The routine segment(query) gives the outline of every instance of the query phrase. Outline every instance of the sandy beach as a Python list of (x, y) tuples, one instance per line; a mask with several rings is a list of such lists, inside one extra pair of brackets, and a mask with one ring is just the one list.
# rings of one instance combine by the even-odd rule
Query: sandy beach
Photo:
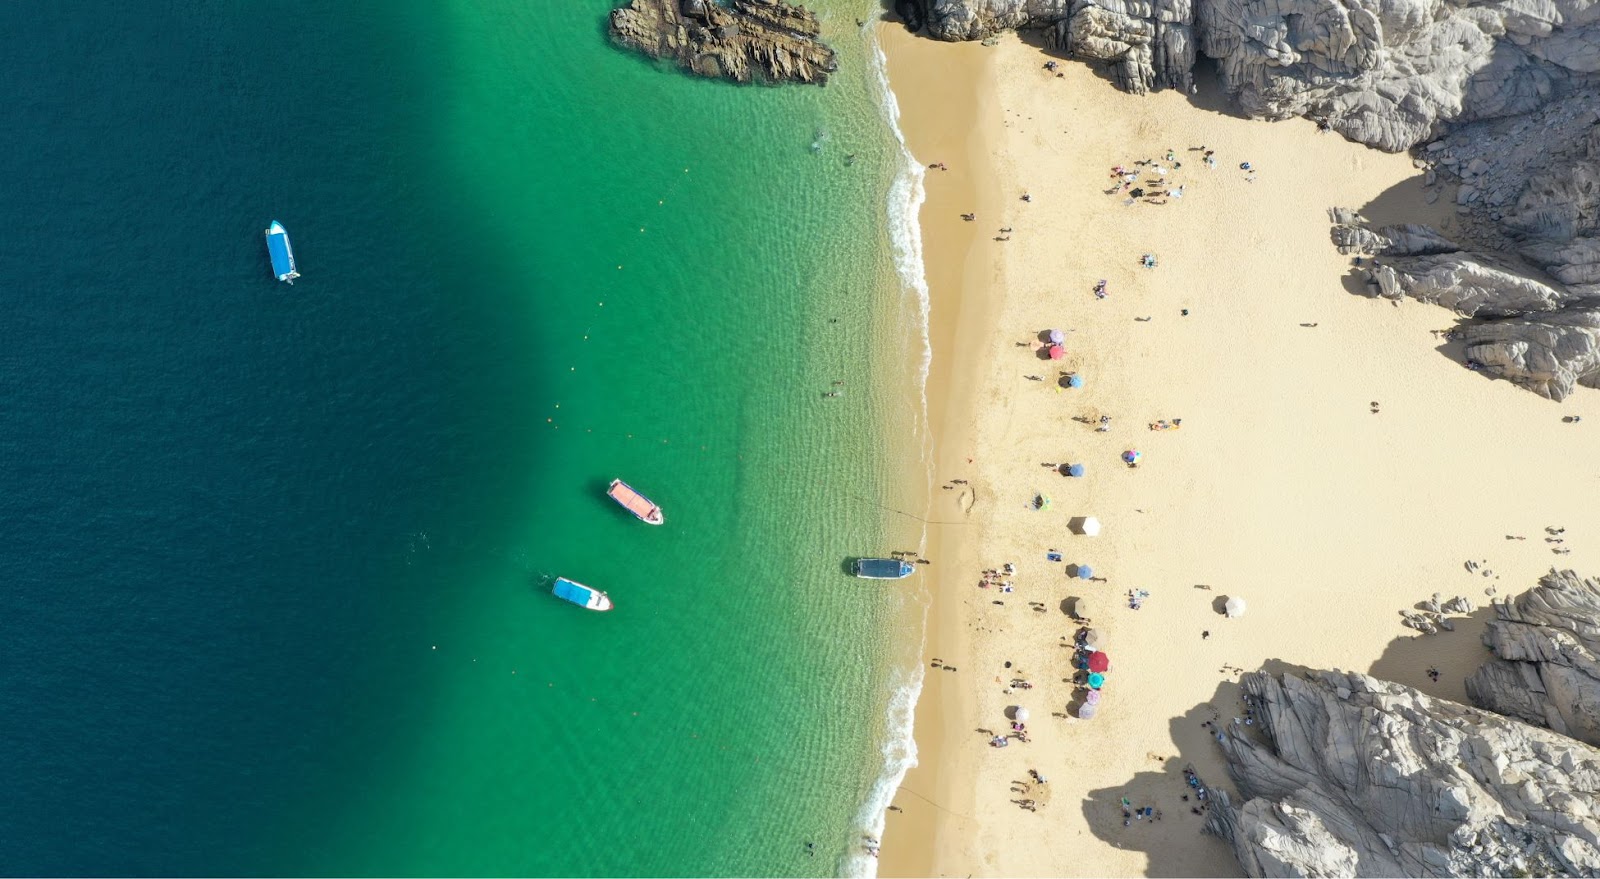
[[(1600, 394), (1584, 389), (1560, 404), (1471, 372), (1435, 333), (1455, 323), (1446, 309), (1351, 295), (1350, 262), (1329, 244), (1327, 208), (1355, 206), (1376, 222), (1431, 222), (1450, 232), (1449, 195), (1430, 206), (1409, 156), (1375, 152), (1298, 120), (1270, 124), (1233, 116), (1208, 82), (1195, 94), (1124, 95), (1086, 66), (1061, 60), (1058, 77), (1041, 50), (1009, 35), (994, 47), (926, 41), (886, 22), (881, 31), (909, 147), (929, 170), (921, 219), (932, 302), (930, 404), (938, 473), (931, 529), (929, 672), (915, 722), (921, 764), (907, 777), (883, 835), (881, 875), (1236, 875), (1239, 866), (1220, 841), (1202, 834), (1181, 771), (1191, 765), (1211, 783), (1227, 785), (1206, 721), (1243, 715), (1232, 683), (1243, 669), (1335, 668), (1361, 671), (1464, 702), (1463, 679), (1485, 655), (1479, 637), (1490, 593), (1516, 594), (1553, 566), (1593, 571), (1600, 557), (1589, 500), (1600, 485)], [(1112, 659), (1097, 717), (1080, 721), (1070, 660), (1078, 598)], [(1400, 625), (1399, 612), (1436, 593), (1467, 596), (1481, 608), (1447, 633), (1423, 637)], [(1137, 173), (1140, 188), (1183, 191), (1161, 204), (1108, 192), (1117, 165)], [(1027, 741), (991, 748), (1014, 705), (1028, 709)], [(1009, 593), (978, 584), (1006, 562), (1016, 565)], [(1064, 358), (1052, 362), (1039, 344), (1051, 328), (1064, 332)], [(1073, 535), (1069, 522), (1088, 515), (1104, 524), (1099, 537)], [(1233, 595), (1249, 604), (1242, 619), (1224, 619), (1219, 605)], [(1155, 814), (1124, 825), (1123, 800)], [(1068, 577), (1071, 564), (1093, 565), (1094, 580)], [(1085, 466), (1081, 479), (1058, 473), (1069, 462)], [(1121, 462), (1126, 450), (1141, 452), (1137, 468)], [(1083, 378), (1081, 389), (1061, 386), (1067, 373)], [(1133, 610), (1129, 590), (1148, 592)]]

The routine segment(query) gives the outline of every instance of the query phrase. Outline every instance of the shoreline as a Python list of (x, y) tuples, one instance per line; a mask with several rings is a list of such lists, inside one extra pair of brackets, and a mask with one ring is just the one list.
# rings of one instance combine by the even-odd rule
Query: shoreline
[[(987, 294), (994, 266), (979, 250), (998, 208), (997, 179), (985, 160), (988, 133), (978, 122), (986, 90), (992, 90), (990, 52), (979, 44), (939, 44), (910, 35), (899, 22), (879, 21), (876, 33), (887, 59), (889, 85), (900, 108), (900, 131), (912, 156), (923, 166), (942, 161), (950, 170), (926, 169), (923, 183), (925, 196), (915, 220), (922, 230), (923, 281), (928, 291), (927, 337), (931, 359), (924, 389), (932, 458), (932, 483), (940, 482), (939, 475), (962, 471), (972, 437), (955, 439), (976, 411), (976, 364), (952, 354), (963, 350), (981, 357), (977, 337), (995, 316), (997, 303)], [(928, 666), (929, 655), (960, 670), (971, 652), (964, 617), (949, 607), (969, 566), (959, 532), (963, 525), (929, 524), (926, 553), (937, 562), (922, 588), (929, 601), (923, 637), (927, 655), (922, 658), (925, 681), (914, 715), (913, 733), (920, 756), (901, 784), (897, 802), (904, 811), (887, 824), (879, 876), (932, 876), (933, 852), (931, 846), (896, 844), (895, 840), (939, 838), (949, 832), (951, 822), (965, 821), (972, 810), (972, 766), (960, 758), (963, 752), (946, 746), (972, 708), (960, 674)], [(936, 485), (929, 484), (929, 512), (953, 512), (957, 516), (929, 515), (930, 522), (962, 521), (959, 502), (953, 508)], [(929, 224), (928, 216), (952, 216), (976, 211), (978, 222), (951, 224)], [(895, 82), (918, 81), (917, 88), (902, 90)], [(927, 119), (939, 119), (939, 126), (921, 124)]]
[[(1600, 416), (1596, 394), (1555, 403), (1460, 368), (1428, 334), (1456, 320), (1445, 308), (1360, 298), (1340, 282), (1350, 263), (1328, 241), (1327, 207), (1358, 207), (1376, 223), (1423, 222), (1451, 234), (1451, 201), (1430, 206), (1408, 155), (1378, 153), (1296, 120), (1269, 124), (1235, 116), (1210, 82), (1196, 95), (1124, 95), (1082, 63), (1062, 61), (1059, 78), (1039, 69), (1050, 56), (1008, 34), (995, 46), (927, 41), (887, 21), (878, 25), (908, 145), (920, 162), (947, 162), (950, 172), (929, 172), (922, 214), (933, 358), (927, 389), (937, 483), (969, 482), (933, 491), (928, 514), (929, 526), (927, 657), (961, 669), (953, 674), (931, 668), (914, 716), (919, 765), (906, 776), (886, 826), (880, 875), (1235, 875), (1238, 864), (1180, 800), (1184, 766), (1228, 787), (1206, 720), (1236, 714), (1239, 669), (1349, 668), (1465, 703), (1462, 681), (1480, 659), (1484, 610), (1457, 622), (1457, 631), (1423, 638), (1400, 626), (1397, 612), (1436, 591), (1484, 602), (1527, 589), (1550, 564), (1582, 568), (1590, 546), (1559, 557), (1528, 534), (1583, 519), (1583, 485), (1561, 461), (1600, 460), (1600, 437), (1560, 425), (1563, 412)], [(1085, 598), (1114, 658), (1104, 702), (1093, 721), (1065, 715), (1082, 693), (1066, 680), (1074, 622), (1064, 610)], [(1173, 150), (1187, 193), (1157, 205), (1108, 194), (1108, 169)], [(973, 728), (1003, 729), (1011, 705), (1030, 708), (1029, 743), (991, 750)], [(1045, 327), (1067, 331), (1067, 358), (1050, 364), (1028, 349)], [(1043, 559), (1047, 549), (1095, 566), (1109, 583), (1082, 583)], [(981, 570), (1017, 562), (1014, 596), (976, 589)], [(1168, 811), (1167, 821), (1124, 825), (1122, 798)], [(1070, 517), (1097, 515), (1107, 530), (1094, 539), (1069, 534)], [(1249, 600), (1246, 618), (1226, 621), (1215, 608), (1230, 594)], [(1063, 479), (1039, 463), (1086, 462), (1085, 479)], [(1058, 369), (1088, 377), (1081, 391), (1055, 387)], [(1463, 559), (1493, 562), (1489, 580), (1462, 573)], [(1148, 456), (1135, 470), (1116, 460), (1134, 446)], [(1030, 678), (1035, 689), (1011, 691), (1002, 675)], [(1121, 595), (1132, 588), (1152, 594), (1138, 610)], [(1034, 492), (1053, 495), (1054, 509), (1031, 510)], [(1106, 434), (1072, 422), (1113, 417)], [(988, 241), (1000, 225), (1016, 226), (1011, 242)], [(1096, 278), (1109, 279), (1109, 298), (1089, 295)], [(1181, 432), (1145, 429), (1177, 416)], [(1035, 196), (1026, 206), (1009, 201), (1025, 185)], [(1217, 152), (1215, 168), (1197, 163), (1204, 148)], [(1141, 252), (1159, 256), (1156, 269), (1139, 266)], [(1021, 797), (1038, 801), (1037, 814), (1017, 808)], [(1051, 784), (1024, 781), (1036, 767)]]

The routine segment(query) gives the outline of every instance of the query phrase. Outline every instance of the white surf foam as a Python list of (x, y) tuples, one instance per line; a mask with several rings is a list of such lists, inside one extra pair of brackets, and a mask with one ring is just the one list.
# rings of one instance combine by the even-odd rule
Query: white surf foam
[[(887, 76), (887, 59), (875, 35), (875, 23), (870, 21), (861, 29), (870, 46), (870, 67), (880, 110), (898, 145), (902, 161), (888, 191), (887, 215), (890, 250), (903, 295), (902, 306), (910, 313), (921, 352), (917, 375), (918, 409), (913, 415), (919, 446), (926, 469), (927, 490), (931, 492), (933, 476), (932, 442), (928, 422), (927, 380), (931, 364), (930, 307), (918, 216), (925, 197), (925, 169), (911, 152), (899, 127), (899, 107)], [(841, 868), (845, 876), (876, 879), (878, 860), (864, 849), (865, 838), (882, 839), (887, 811), (908, 771), (917, 765), (917, 748), (913, 734), (914, 713), (926, 676), (920, 660), (925, 646), (928, 600), (924, 600), (908, 602), (909, 607), (921, 607), (920, 639), (913, 653), (892, 658), (889, 676), (890, 697), (886, 706), (883, 742), (881, 746), (882, 768), (855, 817), (855, 838)], [(919, 545), (926, 545), (926, 524)]]

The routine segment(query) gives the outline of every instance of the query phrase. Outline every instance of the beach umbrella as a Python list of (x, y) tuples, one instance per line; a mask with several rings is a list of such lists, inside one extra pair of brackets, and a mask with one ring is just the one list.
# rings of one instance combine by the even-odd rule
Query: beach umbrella
[(1123, 452), (1121, 457), (1124, 462), (1130, 465), (1137, 464), (1142, 457), (1142, 453), (1137, 450), (1130, 449)]
[(1086, 702), (1078, 708), (1077, 716), (1081, 719), (1092, 719), (1095, 715), (1097, 707), (1096, 704)]
[(1089, 690), (1084, 697), (1084, 703), (1090, 705), (1098, 705), (1102, 697), (1101, 691), (1097, 690)]
[(1084, 517), (1077, 525), (1077, 530), (1080, 534), (1091, 537), (1098, 536), (1101, 530), (1101, 525), (1097, 518), (1092, 517)]
[(1089, 565), (1079, 564), (1077, 567), (1077, 575), (1079, 579), (1087, 580), (1092, 578), (1093, 574), (1093, 570)]
[(1059, 345), (1064, 342), (1064, 333), (1059, 329), (1051, 329), (1048, 334), (1048, 339), (1052, 344)]
[(1029, 711), (1023, 707), (1015, 707), (1013, 713), (1013, 718), (1018, 722), (1025, 722), (1029, 719), (1030, 715)]
[(1242, 617), (1246, 611), (1246, 603), (1241, 597), (1234, 596), (1228, 598), (1224, 607), (1225, 613), (1228, 618), (1235, 618)]
[(1088, 658), (1088, 663), (1087, 667), (1090, 672), (1097, 673), (1103, 673), (1107, 671), (1109, 667), (1109, 655), (1102, 651), (1094, 651)]
[(1087, 679), (1087, 683), (1090, 688), (1094, 690), (1100, 689), (1104, 683), (1104, 675), (1100, 673), (1091, 673)]
[(1060, 344), (1054, 344), (1048, 350), (1048, 355), (1051, 360), (1061, 360), (1065, 355), (1065, 350)]
[(1084, 381), (1081, 375), (1075, 373), (1067, 376), (1067, 386), (1075, 389), (1083, 387)]
[(1082, 477), (1085, 472), (1084, 464), (1076, 463), (1065, 465), (1065, 475), (1072, 477)]
[[(1084, 633), (1084, 646), (1091, 650), (1098, 650), (1101, 636), (1098, 630), (1090, 628)], [(1080, 603), (1083, 600), (1079, 599)]]

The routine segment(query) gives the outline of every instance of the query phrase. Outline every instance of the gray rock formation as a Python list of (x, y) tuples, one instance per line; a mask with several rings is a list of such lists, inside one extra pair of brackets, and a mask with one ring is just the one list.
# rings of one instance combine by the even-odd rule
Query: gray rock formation
[(1257, 671), (1240, 682), (1258, 720), (1255, 726), (1225, 726), (1221, 744), (1239, 799), (1214, 790), (1206, 827), (1229, 841), (1247, 876), (1443, 876), (1600, 875), (1600, 751), (1571, 739), (1494, 714), (1432, 698), (1410, 688), (1357, 674), (1322, 672), (1276, 677)]
[(1583, 578), (1571, 571), (1551, 572), (1534, 588), (1514, 598), (1493, 603), (1497, 619), (1489, 623), (1483, 638), (1496, 656), (1465, 681), (1469, 697), (1481, 707), (1552, 730), (1600, 747), (1600, 581)]
[(1006, 29), (1042, 28), (1047, 44), (1074, 56), (1108, 64), (1121, 87), (1135, 92), (1172, 87), (1189, 88), (1197, 53), (1216, 60), (1223, 87), (1246, 113), (1261, 118), (1311, 117), (1357, 141), (1396, 152), (1435, 136), (1443, 123), (1462, 123), (1528, 113), (1549, 101), (1594, 88), (1600, 68), (1600, 19), (1593, 0), (1113, 0), (899, 0), (903, 15), (942, 40), (976, 40)]
[(1342, 252), (1380, 257), (1364, 270), (1370, 294), (1395, 299), (1408, 297), (1446, 307), (1471, 320), (1457, 329), (1469, 365), (1559, 401), (1580, 385), (1600, 388), (1600, 109), (1600, 92), (1552, 102), (1526, 117), (1467, 125), (1420, 151), (1419, 160), (1443, 187), (1454, 183), (1464, 242), (1459, 244), (1424, 226), (1402, 225), (1372, 229), (1350, 210), (1334, 210), (1333, 242)]
[(674, 59), (682, 68), (697, 75), (743, 82), (798, 82), (824, 84), (837, 65), (833, 51), (819, 40), (820, 28), (816, 16), (805, 8), (777, 0), (686, 0), (631, 0), (628, 6), (612, 10), (608, 28), (614, 42), (652, 57)]

